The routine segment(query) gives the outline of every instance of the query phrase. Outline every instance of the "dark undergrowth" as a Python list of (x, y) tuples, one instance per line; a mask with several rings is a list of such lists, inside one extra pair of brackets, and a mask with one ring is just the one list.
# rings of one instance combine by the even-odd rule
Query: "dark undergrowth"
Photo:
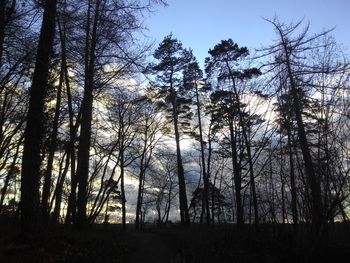
[(175, 230), (157, 230), (165, 235), (172, 231), (172, 236), (178, 236), (178, 243), (181, 244), (181, 253), (185, 259), (185, 262), (229, 262), (236, 263), (249, 262), (270, 263), (277, 262), (319, 262), (350, 262), (350, 234), (345, 224), (336, 224), (330, 227), (328, 242), (321, 242), (321, 248), (317, 249), (311, 236), (309, 226), (305, 225), (298, 226), (299, 230), (295, 231), (292, 226), (274, 225), (261, 225), (258, 232), (252, 227), (246, 226), (242, 229), (238, 229), (233, 226), (228, 225), (205, 228), (198, 226), (193, 226), (187, 229)]
[(1, 249), (0, 254), (0, 263), (15, 262), (13, 263), (22, 262), (44, 263), (49, 262), (70, 262), (74, 263), (87, 262), (125, 262), (128, 254), (128, 245), (124, 240), (124, 234), (120, 229), (120, 227), (108, 230), (100, 226), (96, 226), (83, 232), (74, 231), (70, 228), (62, 225), (50, 229), (44, 233), (40, 233), (37, 237), (30, 240), (30, 242), (22, 242), (19, 237), (18, 224), (13, 223), (9, 224), (0, 224), (0, 245)]
[[(247, 226), (239, 229), (231, 225), (224, 225), (209, 227), (194, 225), (187, 227), (175, 225), (158, 228), (152, 225), (146, 226), (142, 233), (135, 234), (133, 226), (129, 225), (127, 230), (123, 231), (119, 225), (95, 225), (83, 232), (76, 232), (66, 226), (57, 226), (39, 235), (39, 237), (25, 243), (18, 238), (18, 223), (15, 219), (10, 220), (2, 218), (0, 222), (0, 262), (4, 263), (11, 262), (106, 262), (121, 262), (132, 263), (132, 256), (136, 253), (145, 253), (139, 257), (143, 260), (137, 262), (163, 262), (164, 253), (170, 254), (164, 262), (182, 262), (191, 263), (222, 262), (243, 263), (257, 262), (261, 263), (268, 262), (350, 262), (350, 233), (346, 224), (334, 224), (329, 227), (328, 242), (322, 242), (322, 249), (314, 249), (314, 243), (311, 238), (309, 226), (305, 225), (299, 225), (297, 233), (291, 225), (261, 225), (258, 232), (253, 226)], [(163, 251), (157, 251), (161, 241), (163, 247)], [(138, 248), (138, 243), (150, 248)], [(162, 259), (157, 258), (158, 253), (163, 255)], [(168, 250), (164, 250), (164, 246), (169, 246)], [(146, 242), (139, 242), (147, 238)]]

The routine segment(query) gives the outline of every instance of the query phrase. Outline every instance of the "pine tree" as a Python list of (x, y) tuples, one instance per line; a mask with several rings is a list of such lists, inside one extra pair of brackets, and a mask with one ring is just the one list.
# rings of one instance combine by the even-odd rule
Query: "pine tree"
[(184, 74), (184, 88), (190, 95), (193, 101), (193, 103), (196, 109), (197, 120), (197, 124), (198, 132), (194, 131), (193, 133), (194, 137), (198, 140), (200, 144), (201, 162), (201, 173), (203, 177), (204, 186), (203, 189), (202, 202), (202, 206), (203, 206), (201, 211), (200, 222), (203, 223), (204, 214), (205, 214), (206, 224), (210, 224), (211, 220), (210, 220), (209, 195), (208, 191), (209, 183), (209, 175), (206, 168), (206, 163), (205, 144), (203, 132), (203, 125), (202, 116), (204, 113), (204, 107), (202, 99), (202, 95), (206, 95), (209, 90), (205, 84), (204, 86), (203, 73), (195, 57), (193, 56), (192, 60), (185, 69)]
[(176, 145), (177, 167), (179, 186), (179, 198), (181, 223), (186, 224), (190, 223), (188, 208), (186, 189), (185, 175), (182, 158), (180, 144), (181, 128), (185, 129), (190, 125), (188, 121), (192, 116), (190, 108), (191, 99), (186, 96), (186, 92), (183, 88), (182, 76), (187, 64), (191, 61), (191, 55), (187, 50), (182, 47), (182, 43), (171, 35), (167, 35), (164, 39), (154, 53), (154, 57), (157, 61), (157, 63), (148, 65), (147, 73), (154, 76), (151, 86), (158, 91), (158, 106), (166, 112), (166, 116), (173, 125)]
[(257, 225), (259, 221), (257, 200), (250, 141), (248, 137), (248, 127), (246, 119), (247, 115), (244, 111), (245, 106), (241, 101), (240, 94), (237, 86), (238, 82), (242, 82), (253, 77), (261, 74), (257, 68), (238, 69), (237, 65), (250, 54), (246, 47), (240, 47), (230, 39), (222, 41), (209, 51), (210, 57), (206, 59), (206, 70), (208, 77), (217, 82), (217, 89), (211, 96), (213, 103), (213, 115), (217, 122), (225, 121), (229, 128), (233, 173), (235, 189), (237, 216), (237, 225), (243, 225), (243, 211), (241, 191), (242, 189), (242, 177), (239, 157), (240, 157), (238, 138), (241, 136), (243, 139), (243, 143), (246, 148), (250, 175), (250, 183), (253, 202), (255, 224)]

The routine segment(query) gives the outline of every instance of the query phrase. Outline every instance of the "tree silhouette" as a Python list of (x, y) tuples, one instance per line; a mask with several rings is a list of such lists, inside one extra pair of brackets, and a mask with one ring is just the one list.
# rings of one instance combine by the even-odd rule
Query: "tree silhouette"
[(22, 167), (21, 192), (21, 232), (24, 237), (37, 233), (39, 218), (39, 188), (40, 174), (41, 156), (40, 158), (43, 132), (43, 110), (49, 70), (49, 62), (55, 34), (55, 23), (57, 7), (57, 0), (46, 0), (40, 35), (36, 61), (32, 84), (30, 91), (30, 95), (29, 108), (27, 118), (27, 123), (24, 136), (24, 143)]
[(154, 57), (159, 63), (149, 65), (146, 72), (156, 77), (151, 83), (152, 87), (158, 91), (158, 96), (159, 100), (158, 105), (167, 112), (166, 116), (173, 124), (176, 145), (177, 171), (178, 172), (179, 188), (180, 214), (182, 223), (186, 224), (190, 222), (188, 211), (185, 177), (181, 152), (180, 143), (180, 127), (189, 127), (188, 119), (192, 117), (189, 106), (191, 102), (191, 99), (187, 97), (183, 89), (182, 75), (184, 70), (191, 59), (190, 53), (182, 47), (182, 43), (176, 39), (172, 35), (166, 36), (154, 53)]

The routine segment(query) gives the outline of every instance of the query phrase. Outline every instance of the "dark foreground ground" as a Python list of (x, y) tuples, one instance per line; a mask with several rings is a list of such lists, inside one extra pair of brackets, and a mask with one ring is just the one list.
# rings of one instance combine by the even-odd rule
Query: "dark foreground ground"
[(38, 239), (29, 244), (24, 244), (17, 239), (18, 233), (17, 223), (11, 222), (0, 222), (0, 263), (15, 262), (78, 262), (95, 262), (156, 263), (179, 262), (183, 263), (230, 262), (234, 263), (267, 262), (350, 262), (350, 233), (346, 224), (337, 224), (330, 226), (329, 243), (316, 253), (312, 253), (312, 243), (309, 238), (307, 226), (299, 226), (298, 235), (293, 235), (292, 226), (272, 225), (262, 225), (258, 233), (251, 227), (246, 226), (245, 229), (238, 231), (233, 225), (225, 225), (210, 227), (193, 226), (189, 227), (181, 227), (176, 225), (158, 228), (149, 224), (143, 232), (133, 232), (133, 226), (129, 225), (127, 230), (123, 231), (118, 225), (96, 225), (85, 232), (75, 232), (60, 226), (43, 235)]

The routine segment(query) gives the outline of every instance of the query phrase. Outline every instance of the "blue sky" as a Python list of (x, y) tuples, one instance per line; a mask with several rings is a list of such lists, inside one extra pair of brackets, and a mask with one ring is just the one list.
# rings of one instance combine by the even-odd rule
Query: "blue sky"
[(221, 40), (231, 38), (241, 46), (246, 46), (252, 50), (259, 47), (269, 45), (275, 37), (273, 27), (262, 18), (273, 18), (276, 14), (281, 21), (288, 23), (293, 21), (297, 21), (304, 18), (306, 22), (310, 22), (310, 32), (319, 32), (323, 29), (336, 28), (333, 34), (338, 42), (344, 45), (350, 54), (350, 0), (239, 0), (168, 0), (168, 7), (160, 7), (151, 17), (146, 20), (146, 24), (149, 30), (148, 35), (158, 43), (162, 40), (164, 36), (172, 32), (174, 36), (180, 40), (186, 48), (192, 48), (199, 62), (202, 64), (209, 48), (211, 48)]

